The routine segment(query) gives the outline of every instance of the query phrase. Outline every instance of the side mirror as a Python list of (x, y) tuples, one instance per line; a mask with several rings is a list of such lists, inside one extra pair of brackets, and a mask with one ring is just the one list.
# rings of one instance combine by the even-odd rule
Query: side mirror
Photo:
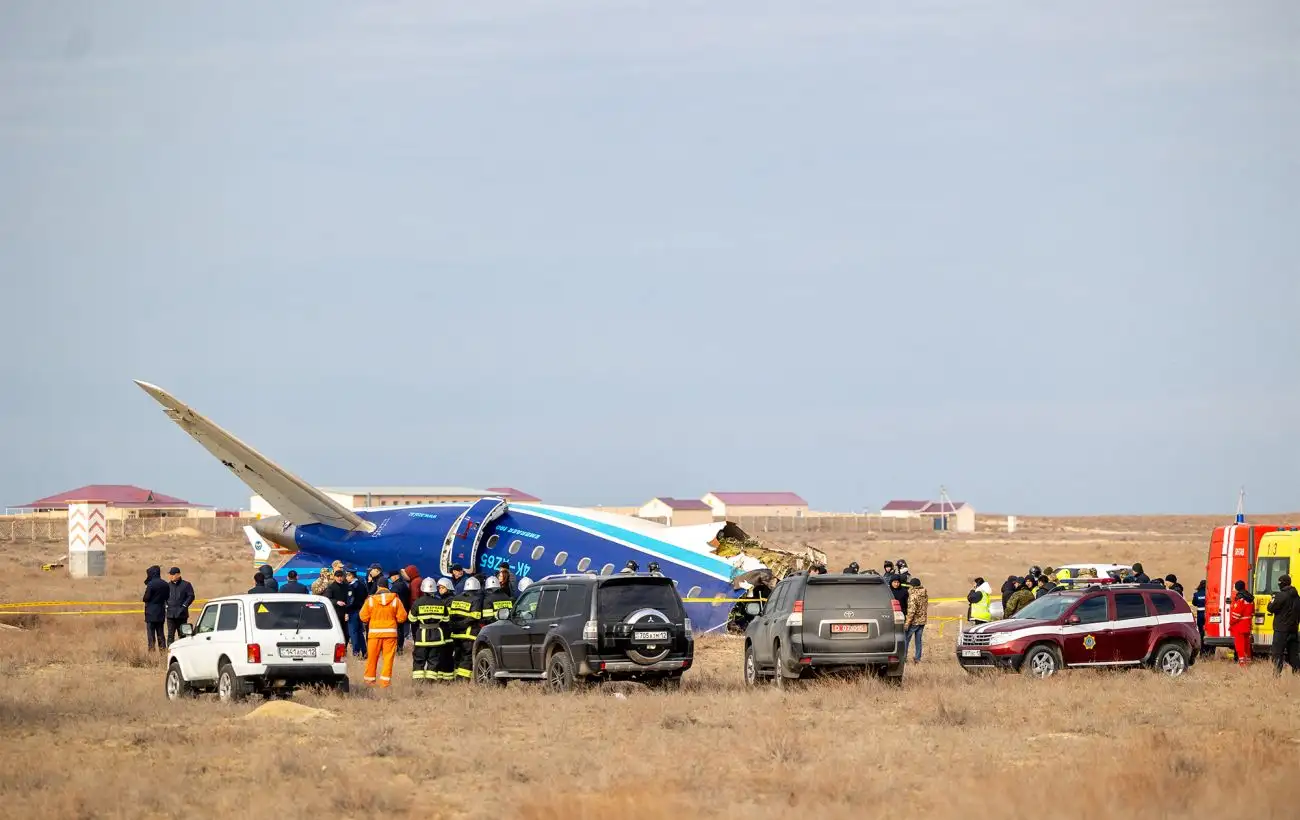
[(1072, 615), (1067, 618), (1066, 623), (1070, 625), (1077, 625), (1081, 623), (1080, 617), (1076, 615)]
[(178, 630), (178, 634), (182, 637), (191, 637), (194, 633), (194, 627), (188, 623), (183, 623)]
[(759, 615), (762, 611), (762, 605), (757, 603), (747, 603), (744, 607), (745, 613), (751, 616)]
[(509, 620), (511, 616), (512, 612), (510, 609), (504, 609), (495, 610), (495, 618), (499, 621)]

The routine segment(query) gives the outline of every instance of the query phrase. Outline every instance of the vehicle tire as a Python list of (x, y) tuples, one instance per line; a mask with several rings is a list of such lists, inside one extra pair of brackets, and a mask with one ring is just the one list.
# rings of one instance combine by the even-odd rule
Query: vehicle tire
[(560, 649), (553, 653), (545, 666), (544, 685), (548, 692), (557, 693), (571, 692), (576, 688), (577, 684), (574, 667), (572, 659), (567, 651)]
[(783, 689), (787, 688), (793, 684), (793, 682), (799, 679), (799, 674), (792, 678), (787, 678), (783, 671), (785, 665), (782, 658), (781, 647), (780, 640), (774, 641), (773, 652), (774, 663), (773, 668), (773, 684), (776, 688)]
[(238, 677), (230, 664), (226, 663), (222, 665), (219, 671), (217, 686), (217, 691), (219, 698), (222, 702), (236, 702), (244, 700), (249, 694), (251, 690), (248, 682)]
[(1022, 662), (1021, 671), (1028, 676), (1032, 677), (1043, 678), (1051, 677), (1062, 669), (1062, 663), (1054, 648), (1041, 644), (1030, 649)]
[(744, 655), (743, 677), (746, 685), (752, 687), (758, 685), (759, 677), (755, 653), (752, 644), (746, 643)]
[(174, 701), (192, 698), (197, 695), (197, 691), (184, 678), (178, 663), (173, 661), (169, 666), (165, 681), (165, 692), (168, 699)]
[(672, 650), (673, 642), (671, 635), (673, 628), (673, 623), (664, 613), (656, 609), (647, 608), (631, 612), (622, 623), (632, 625), (663, 625), (669, 633), (670, 637), (662, 646), (656, 645), (661, 651), (651, 654), (644, 653), (634, 644), (629, 645), (625, 653), (633, 662), (644, 665), (649, 665), (664, 660)]
[(1169, 677), (1179, 677), (1185, 673), (1189, 665), (1190, 653), (1180, 642), (1170, 642), (1161, 645), (1155, 653), (1152, 664), (1152, 669)]
[(497, 663), (494, 652), (490, 647), (482, 647), (474, 654), (472, 680), (476, 686), (484, 686), (502, 688), (506, 686), (506, 681), (494, 677), (498, 669)]

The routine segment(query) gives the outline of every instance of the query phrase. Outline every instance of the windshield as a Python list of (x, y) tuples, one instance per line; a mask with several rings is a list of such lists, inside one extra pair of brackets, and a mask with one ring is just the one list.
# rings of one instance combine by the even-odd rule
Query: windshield
[(883, 608), (890, 607), (889, 600), (893, 597), (886, 587), (880, 584), (841, 582), (821, 583), (809, 582), (804, 595), (806, 609), (813, 610), (866, 608), (870, 607)]
[(1054, 620), (1060, 617), (1081, 596), (1078, 594), (1050, 593), (1038, 598), (1010, 617), (1014, 619), (1031, 619)]
[(328, 630), (334, 628), (324, 603), (316, 601), (271, 601), (261, 600), (254, 605), (255, 624), (258, 629), (269, 630)]
[(679, 619), (682, 615), (680, 604), (671, 584), (658, 582), (647, 583), (644, 579), (638, 579), (634, 582), (621, 582), (612, 580), (601, 585), (598, 592), (598, 610), (602, 619), (623, 621), (630, 614), (644, 608), (656, 609), (671, 619)]

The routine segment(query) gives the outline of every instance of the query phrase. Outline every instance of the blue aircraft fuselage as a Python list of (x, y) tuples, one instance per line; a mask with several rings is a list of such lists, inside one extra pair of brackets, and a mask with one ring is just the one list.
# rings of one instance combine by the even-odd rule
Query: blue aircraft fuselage
[[(482, 526), (475, 568), (462, 560), (464, 568), (491, 574), (504, 564), (518, 578), (538, 579), (553, 574), (591, 572), (609, 574), (619, 571), (629, 559), (636, 560), (643, 573), (651, 561), (658, 562), (662, 573), (674, 580), (694, 626), (701, 632), (723, 629), (738, 592), (731, 586), (735, 571), (727, 561), (715, 555), (674, 545), (642, 532), (582, 515), (578, 512), (531, 504), (511, 504), (504, 515)], [(464, 502), (356, 510), (358, 516), (375, 524), (374, 532), (347, 531), (317, 523), (293, 528), (293, 539), (298, 553), (275, 573), (279, 579), (291, 568), (305, 578), (338, 559), (358, 567), (362, 573), (371, 563), (379, 563), (385, 570), (415, 565), (424, 577), (439, 577), (443, 564), (443, 554), (449, 531), (471, 505)], [(727, 598), (727, 602), (700, 602), (697, 598)]]

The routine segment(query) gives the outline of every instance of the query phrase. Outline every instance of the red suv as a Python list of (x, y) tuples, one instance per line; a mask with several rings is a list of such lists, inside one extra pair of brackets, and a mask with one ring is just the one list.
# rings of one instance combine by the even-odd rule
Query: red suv
[(1175, 678), (1183, 674), (1198, 656), (1200, 641), (1193, 613), (1185, 599), (1157, 584), (1115, 584), (1044, 594), (1010, 618), (972, 627), (960, 635), (956, 654), (961, 665), (969, 671), (991, 668), (1017, 670), (1036, 677), (1048, 677), (1065, 668), (1147, 666)]

